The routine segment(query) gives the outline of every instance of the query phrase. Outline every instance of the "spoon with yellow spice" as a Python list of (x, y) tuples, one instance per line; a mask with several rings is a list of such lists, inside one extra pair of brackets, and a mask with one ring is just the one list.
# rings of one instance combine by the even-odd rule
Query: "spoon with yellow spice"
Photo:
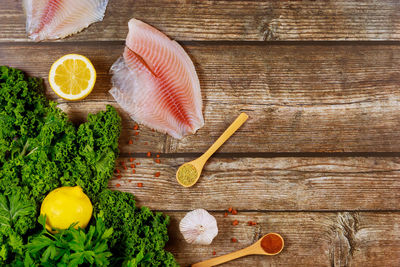
[(190, 187), (194, 185), (198, 180), (201, 174), (203, 168), (206, 162), (211, 156), (213, 154), (239, 129), (248, 118), (248, 115), (242, 112), (236, 119), (225, 131), (215, 142), (203, 155), (196, 159), (190, 162), (184, 164), (180, 166), (176, 174), (176, 176), (178, 183), (185, 187)]

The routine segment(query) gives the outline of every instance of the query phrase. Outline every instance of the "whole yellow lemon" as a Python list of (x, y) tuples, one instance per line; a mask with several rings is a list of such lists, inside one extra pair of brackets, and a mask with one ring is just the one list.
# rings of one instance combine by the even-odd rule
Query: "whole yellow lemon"
[(42, 203), (40, 213), (46, 216), (46, 229), (51, 232), (53, 228), (66, 229), (73, 223), (78, 222), (75, 228), (85, 228), (88, 224), (92, 216), (93, 208), (90, 200), (86, 194), (85, 194), (80, 186), (73, 187), (60, 187), (50, 192), (45, 198)]

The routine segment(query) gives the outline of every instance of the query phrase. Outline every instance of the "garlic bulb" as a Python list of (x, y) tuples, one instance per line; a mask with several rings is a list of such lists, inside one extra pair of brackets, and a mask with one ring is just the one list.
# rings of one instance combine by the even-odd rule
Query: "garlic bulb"
[(216, 219), (205, 210), (203, 209), (197, 209), (187, 213), (184, 218), (180, 222), (179, 227), (182, 234), (187, 243), (196, 244), (209, 245), (218, 233), (218, 231)]

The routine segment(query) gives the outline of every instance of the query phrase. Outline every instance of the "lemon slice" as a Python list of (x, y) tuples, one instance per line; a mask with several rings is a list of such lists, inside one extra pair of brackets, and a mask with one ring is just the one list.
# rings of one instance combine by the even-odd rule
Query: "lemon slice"
[(79, 100), (84, 98), (89, 95), (93, 88), (96, 80), (96, 72), (92, 64), (89, 59), (81, 55), (75, 54), (68, 54), (55, 61), (51, 67), (49, 74), (49, 82), (51, 87), (56, 94), (62, 98), (69, 100)]

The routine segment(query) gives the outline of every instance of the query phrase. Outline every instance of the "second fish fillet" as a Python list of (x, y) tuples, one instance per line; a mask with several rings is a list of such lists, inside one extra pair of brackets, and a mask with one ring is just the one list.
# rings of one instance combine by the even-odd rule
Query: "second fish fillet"
[(57, 39), (65, 37), (80, 31), (87, 27), (93, 23), (102, 20), (109, 0), (22, 0), (26, 15), (26, 29), (29, 37), (35, 41), (39, 41), (47, 39)]
[(113, 87), (110, 92), (123, 109), (136, 121), (158, 131), (169, 134), (174, 137), (179, 139), (186, 135), (194, 133), (204, 125), (202, 110), (202, 99), (199, 80), (193, 63), (185, 51), (177, 42), (170, 40), (167, 36), (151, 26), (139, 20), (131, 19), (129, 23), (129, 31), (123, 56), (116, 61), (111, 68)]

